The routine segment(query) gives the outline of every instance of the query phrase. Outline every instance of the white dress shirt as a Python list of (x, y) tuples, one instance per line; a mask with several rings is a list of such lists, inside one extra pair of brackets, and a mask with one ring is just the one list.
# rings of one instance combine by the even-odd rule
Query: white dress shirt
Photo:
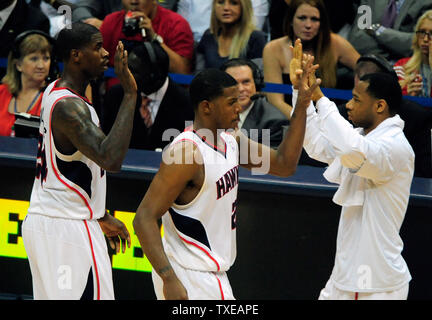
[(243, 124), (247, 117), (249, 113), (252, 109), (254, 104), (254, 102), (253, 100), (250, 106), (239, 114), (240, 121), (239, 121), (238, 126), (239, 130), (243, 125)]
[[(407, 265), (402, 256), (403, 243), (399, 233), (407, 209), (414, 169), (414, 153), (403, 132), (404, 121), (397, 115), (386, 119), (365, 136), (362, 128), (355, 128), (340, 115), (335, 104), (324, 96), (317, 103), (317, 113), (312, 103), (308, 109), (304, 147), (310, 157), (330, 164), (323, 176), (329, 181), (340, 185), (332, 200), (342, 206), (338, 230), (335, 263), (330, 279), (338, 289), (353, 292), (381, 292), (397, 290), (412, 280)], [(297, 89), (293, 93), (293, 106), (297, 99)]]
[(147, 96), (151, 101), (148, 106), (151, 115), (152, 123), (154, 123), (156, 117), (162, 100), (167, 90), (168, 86), (169, 79), (167, 77), (164, 83), (161, 88), (157, 91)]

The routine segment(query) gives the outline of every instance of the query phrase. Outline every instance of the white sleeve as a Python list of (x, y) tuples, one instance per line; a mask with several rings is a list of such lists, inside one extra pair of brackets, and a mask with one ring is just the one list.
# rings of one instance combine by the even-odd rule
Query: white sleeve
[(383, 182), (391, 178), (399, 167), (394, 160), (399, 158), (400, 151), (405, 152), (401, 150), (401, 144), (396, 141), (394, 137), (390, 137), (381, 139), (370, 139), (362, 135), (346, 120), (341, 116), (335, 104), (325, 97), (317, 102), (318, 115), (320, 119), (322, 135), (329, 141), (330, 141), (337, 156), (340, 156), (342, 165), (350, 169), (354, 174), (379, 182)]
[[(303, 146), (307, 154), (312, 158), (319, 161), (330, 164), (335, 159), (335, 154), (331, 145), (327, 140), (321, 133), (320, 126), (320, 120), (315, 110), (315, 107), (312, 100), (307, 110), (306, 128)], [(293, 113), (296, 105), (298, 94), (298, 90), (293, 89), (292, 97)]]

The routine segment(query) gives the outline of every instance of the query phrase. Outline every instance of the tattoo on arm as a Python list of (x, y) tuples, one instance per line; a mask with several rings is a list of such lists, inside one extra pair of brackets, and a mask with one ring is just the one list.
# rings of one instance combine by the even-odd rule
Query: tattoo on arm
[(169, 265), (168, 265), (164, 267), (163, 267), (158, 270), (160, 275), (162, 275), (166, 273), (172, 269), (173, 268)]

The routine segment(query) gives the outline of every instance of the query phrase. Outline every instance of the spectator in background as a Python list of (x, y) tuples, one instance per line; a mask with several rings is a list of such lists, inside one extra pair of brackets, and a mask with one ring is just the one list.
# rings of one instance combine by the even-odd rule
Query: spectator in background
[(75, 3), (79, 0), (31, 0), (30, 3), (33, 7), (39, 8), (47, 17), (50, 23), (50, 35), (55, 38), (59, 31), (73, 22), (69, 18), (69, 21), (66, 20), (70, 17), (63, 11), (61, 9), (59, 13), (58, 9), (62, 6), (68, 6), (72, 11), (75, 7)]
[(432, 14), (432, 10), (429, 10), (420, 17), (415, 28), (415, 33), (412, 42), (413, 56), (398, 60), (395, 64), (394, 68), (398, 76), (403, 95), (428, 97), (432, 97)]
[[(390, 0), (386, 1), (366, 0), (360, 0), (359, 9), (366, 8), (367, 11), (361, 10), (358, 13), (347, 38), (360, 54), (380, 54), (392, 63), (404, 57), (410, 56), (411, 52), (411, 44), (415, 25), (419, 17), (427, 10), (432, 9), (432, 0)], [(371, 14), (371, 26), (365, 26), (365, 22), (367, 22), (368, 14)]]
[(73, 10), (72, 15), (72, 21), (75, 22), (81, 21), (92, 25), (100, 29), (103, 21), (106, 16), (111, 13), (122, 10), (122, 0), (79, 0)]
[[(157, 40), (169, 56), (169, 72), (187, 74), (191, 72), (191, 67), (194, 51), (193, 35), (188, 22), (178, 14), (162, 7), (158, 5), (157, 0), (122, 0), (124, 10), (114, 12), (105, 17), (100, 29), (103, 37), (104, 47), (110, 54), (110, 64), (113, 65), (113, 59), (116, 46), (119, 40), (123, 42), (126, 50), (131, 51), (133, 47), (145, 41)], [(138, 24), (132, 28), (127, 30), (124, 28), (125, 24), (125, 16), (128, 11), (132, 11), (131, 18), (136, 20)]]
[[(432, 178), (431, 147), (432, 108), (423, 107), (414, 102), (403, 98), (399, 110), (399, 114), (404, 123), (403, 131), (415, 154), (415, 161), (414, 176)], [(356, 85), (362, 76), (372, 73), (385, 73), (397, 77), (390, 63), (382, 56), (372, 54), (364, 55), (359, 58), (355, 68), (355, 76), (354, 78)], [(341, 115), (348, 120), (348, 116), (345, 104), (337, 106)]]
[[(173, 129), (179, 133), (184, 130), (186, 121), (192, 121), (195, 116), (191, 107), (187, 90), (171, 80), (168, 76), (169, 57), (157, 41), (144, 43), (134, 48), (128, 57), (129, 67), (135, 78), (138, 86), (138, 95), (136, 105), (130, 148), (153, 150), (164, 147), (171, 141), (163, 139), (164, 130)], [(106, 134), (110, 131), (117, 115), (120, 103), (123, 97), (123, 88), (119, 85), (115, 85), (107, 92), (101, 118), (102, 129)]]
[[(241, 106), (241, 110), (239, 115), (240, 119), (237, 128), (246, 130), (245, 135), (251, 139), (276, 149), (282, 141), (284, 128), (288, 126), (289, 122), (283, 114), (275, 107), (268, 102), (265, 96), (258, 93), (264, 85), (262, 73), (258, 66), (249, 60), (235, 58), (237, 59), (231, 59), (222, 65), (221, 69), (229, 74), (238, 82), (239, 92), (239, 102)], [(269, 141), (265, 141), (265, 135), (263, 130), (268, 130), (269, 136)], [(250, 129), (256, 129), (255, 133)]]
[(15, 113), (27, 113), (35, 116), (39, 116), (41, 111), (41, 104), (44, 88), (46, 87), (51, 65), (52, 39), (46, 34), (40, 31), (29, 30), (17, 36), (13, 48), (9, 54), (8, 60), (7, 73), (3, 78), (0, 87), (0, 136), (14, 136), (13, 127), (15, 120)]
[(197, 47), (197, 53), (196, 72), (206, 68), (218, 68), (229, 59), (236, 58), (258, 59), (262, 57), (262, 52), (266, 42), (266, 38), (265, 33), (256, 29), (253, 19), (253, 10), (251, 0), (213, 0), (212, 12), (210, 22), (210, 28), (206, 30)]
[[(352, 1), (340, 0), (323, 0), (327, 11), (332, 14), (329, 14), (330, 28), (332, 32), (337, 33), (346, 38), (346, 32), (349, 31), (355, 16), (355, 8), (354, 3), (356, 0)], [(269, 19), (271, 38), (273, 40), (284, 36), (283, 29), (283, 25), (281, 22), (284, 18), (289, 5), (292, 0), (272, 0), (271, 3), (269, 13)]]
[[(19, 34), (25, 31), (34, 29), (43, 31), (49, 35), (50, 29), (50, 23), (47, 17), (37, 8), (35, 8), (27, 4), (25, 0), (2, 0), (0, 3), (0, 58), (7, 58), (15, 38)], [(0, 71), (0, 78), (5, 74), (6, 70), (2, 68)]]
[[(208, 0), (165, 0), (160, 2), (161, 5), (166, 8), (174, 11), (183, 16), (189, 23), (192, 29), (195, 42), (198, 44), (203, 34), (209, 27), (212, 8), (212, 1)], [(251, 0), (253, 9), (253, 13), (257, 29), (261, 30), (265, 29), (265, 24), (269, 10), (269, 0)]]
[[(328, 16), (324, 4), (322, 0), (292, 0), (284, 20), (284, 37), (270, 41), (264, 48), (263, 57), (264, 72), (265, 82), (283, 84), (291, 84), (289, 74), (289, 67), (292, 56), (292, 52), (290, 49), (296, 39), (300, 38), (302, 43), (304, 52), (311, 54), (315, 57), (315, 63), (319, 63), (318, 77), (322, 79), (322, 87), (333, 88), (337, 86), (337, 64), (340, 63), (352, 69), (360, 55), (347, 40), (331, 31)], [(291, 96), (280, 93), (268, 93), (269, 102), (275, 106), (290, 119), (290, 114), (292, 109), (291, 102)]]

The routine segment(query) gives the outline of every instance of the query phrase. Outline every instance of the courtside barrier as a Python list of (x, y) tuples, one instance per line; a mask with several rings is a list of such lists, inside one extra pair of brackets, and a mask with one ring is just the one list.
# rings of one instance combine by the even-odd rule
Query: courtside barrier
[[(350, 100), (352, 97), (352, 93), (350, 90), (346, 90), (326, 88), (322, 88), (323, 94), (330, 99)], [(292, 89), (291, 85), (280, 84), (272, 83), (266, 83), (262, 91), (267, 92), (271, 92), (287, 94), (292, 94)], [(190, 75), (178, 74), (170, 73), (169, 75), (172, 80), (180, 84), (188, 85), (192, 80), (194, 76)], [(411, 100), (423, 106), (428, 107), (432, 107), (432, 98), (428, 98), (408, 96), (404, 96), (404, 98)], [(116, 77), (115, 73), (113, 68), (110, 68), (103, 74), (107, 77)], [(2, 58), (4, 59), (0, 59), (0, 67), (6, 68), (7, 64), (7, 59)], [(59, 62), (59, 69), (62, 70), (63, 68), (63, 64)]]

